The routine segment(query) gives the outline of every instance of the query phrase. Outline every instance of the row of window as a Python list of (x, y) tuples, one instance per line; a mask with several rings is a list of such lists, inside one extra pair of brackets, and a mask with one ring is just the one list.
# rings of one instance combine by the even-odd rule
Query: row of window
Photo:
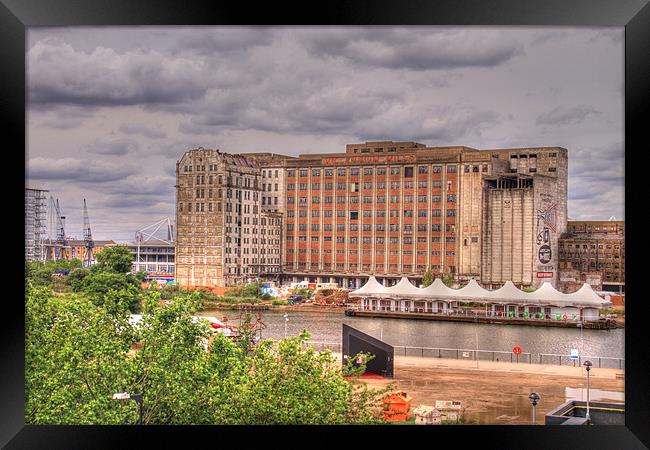
[[(370, 176), (376, 170), (376, 175), (385, 175), (387, 172), (387, 167), (378, 167), (375, 169), (372, 167), (363, 167), (363, 175)], [(322, 169), (325, 177), (332, 177), (334, 174), (334, 169), (330, 168), (323, 169), (317, 168), (312, 168), (311, 173), (312, 177), (319, 177)], [(400, 175), (402, 171), (402, 166), (392, 166), (389, 169), (391, 175)], [(413, 177), (414, 171), (414, 167), (403, 167), (404, 171), (404, 177)], [(362, 169), (354, 167), (349, 169), (349, 174), (352, 176), (360, 175)], [(418, 166), (418, 173), (423, 174), (428, 173), (429, 166)], [(447, 173), (453, 173), (457, 172), (457, 165), (447, 165)], [(338, 176), (346, 176), (348, 169), (343, 168), (336, 169)], [(298, 169), (298, 173), (300, 177), (307, 177), (309, 169)], [(291, 178), (296, 176), (296, 169), (288, 169), (287, 176)], [(442, 166), (432, 166), (432, 173), (440, 173), (442, 170)]]
[[(390, 256), (395, 256), (401, 254), (407, 256), (412, 256), (414, 251), (410, 250), (406, 250), (400, 251), (396, 250), (392, 250), (388, 252)], [(445, 251), (446, 256), (455, 256), (455, 252), (453, 250)], [(333, 254), (332, 249), (323, 249), (321, 252), (325, 254)], [(385, 255), (385, 251), (380, 249), (373, 252), (377, 255)], [(357, 255), (359, 254), (357, 250), (349, 250), (347, 253), (351, 255)], [(347, 252), (345, 250), (337, 249), (334, 254), (344, 254)], [(432, 251), (431, 254), (433, 256), (441, 256), (441, 251)], [(321, 253), (319, 249), (311, 249), (311, 254)], [(299, 249), (298, 253), (303, 254), (307, 254), (307, 249)], [(418, 251), (417, 254), (419, 256), (426, 256), (426, 252)], [(288, 249), (286, 253), (294, 253), (294, 249)], [(364, 250), (362, 254), (370, 254), (370, 250)]]
[[(344, 203), (358, 204), (360, 197), (356, 196), (352, 196), (348, 197), (344, 196), (336, 196), (336, 204), (346, 204)], [(373, 197), (376, 201), (376, 204), (385, 204), (387, 197), (385, 196), (364, 196), (362, 199), (364, 204), (373, 204)], [(403, 196), (403, 202), (400, 201), (401, 197), (399, 196), (390, 196), (389, 199), (391, 204), (405, 203), (414, 203), (414, 196), (408, 195)], [(334, 199), (332, 196), (323, 196), (323, 204), (332, 204)], [(299, 197), (299, 205), (308, 205), (308, 197)], [(447, 202), (456, 203), (456, 195), (447, 195)], [(418, 196), (418, 203), (427, 203), (427, 196)], [(321, 197), (311, 197), (311, 204), (319, 204)], [(441, 199), (441, 196), (432, 196), (432, 203), (439, 203)], [(287, 197), (287, 204), (295, 204), (295, 197)]]
[[(361, 183), (353, 182), (348, 184), (344, 182), (340, 182), (336, 184), (337, 190), (347, 190), (347, 186), (349, 186), (349, 191), (353, 193), (361, 191)], [(442, 182), (438, 180), (434, 180), (430, 183), (432, 188), (442, 188)], [(396, 190), (400, 189), (400, 181), (394, 181), (390, 183), (390, 188)], [(414, 182), (410, 181), (404, 181), (404, 189), (414, 189)], [(372, 190), (374, 184), (370, 182), (363, 182), (363, 189), (368, 190)], [(417, 184), (418, 188), (428, 188), (428, 181), (419, 181)], [(320, 191), (320, 183), (311, 183), (311, 191)], [(308, 189), (308, 183), (298, 183), (298, 189), (304, 191)], [(386, 182), (378, 182), (376, 186), (378, 190), (386, 189)], [(333, 190), (333, 183), (324, 183), (324, 189), (325, 191)], [(287, 191), (294, 191), (296, 186), (294, 183), (287, 183)], [(451, 186), (452, 182), (448, 180), (448, 186)]]

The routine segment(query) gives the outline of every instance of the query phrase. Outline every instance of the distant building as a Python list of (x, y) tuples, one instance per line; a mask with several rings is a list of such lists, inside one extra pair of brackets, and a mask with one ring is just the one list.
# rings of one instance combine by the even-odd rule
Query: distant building
[(163, 275), (174, 275), (175, 271), (175, 248), (174, 244), (160, 239), (151, 238), (138, 244), (136, 243), (129, 243), (128, 248), (133, 256), (132, 272), (144, 271), (150, 276)]
[[(46, 259), (65, 259), (69, 260), (76, 259), (83, 261), (85, 256), (86, 250), (85, 241), (76, 239), (68, 239), (63, 252), (62, 244), (47, 240), (44, 244), (46, 251)], [(118, 245), (114, 240), (93, 240), (94, 246), (92, 252), (94, 259), (105, 247), (112, 247)]]
[(44, 261), (46, 254), (45, 245), (46, 231), (47, 209), (47, 198), (46, 196), (47, 190), (25, 188), (25, 259), (28, 261)]
[(568, 222), (567, 232), (560, 237), (560, 280), (559, 287), (562, 292), (570, 293), (580, 288), (583, 283), (588, 283), (596, 290), (601, 290), (615, 292), (624, 292), (625, 282), (625, 232), (624, 221), (609, 220), (593, 221), (576, 220)]

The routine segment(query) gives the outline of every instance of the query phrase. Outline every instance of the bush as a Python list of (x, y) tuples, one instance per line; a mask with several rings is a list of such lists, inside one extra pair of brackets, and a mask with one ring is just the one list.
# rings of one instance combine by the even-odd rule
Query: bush
[(288, 302), (284, 300), (273, 300), (272, 303), (273, 306), (283, 306), (288, 305)]

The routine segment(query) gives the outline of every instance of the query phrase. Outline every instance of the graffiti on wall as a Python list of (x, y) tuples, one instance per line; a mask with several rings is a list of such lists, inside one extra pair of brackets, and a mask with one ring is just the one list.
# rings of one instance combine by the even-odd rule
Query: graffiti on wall
[(554, 270), (554, 266), (550, 264), (553, 258), (553, 254), (551, 241), (552, 233), (557, 232), (557, 204), (554, 203), (546, 208), (537, 210), (536, 219), (537, 219), (536, 226), (537, 235), (536, 236), (537, 255), (538, 265), (537, 267), (539, 271), (550, 272)]

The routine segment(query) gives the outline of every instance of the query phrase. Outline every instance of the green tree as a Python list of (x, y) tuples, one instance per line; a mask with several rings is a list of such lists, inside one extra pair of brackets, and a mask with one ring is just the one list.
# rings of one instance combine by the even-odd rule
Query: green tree
[(422, 284), (425, 288), (426, 287), (430, 285), (434, 282), (434, 276), (431, 268), (429, 268), (423, 277)]
[(25, 273), (26, 285), (30, 281), (32, 286), (50, 286), (52, 283), (52, 270), (43, 263), (35, 261), (27, 261), (25, 264)]
[[(111, 400), (115, 392), (142, 393), (144, 409), (143, 422), (147, 424), (302, 424), (373, 423), (379, 422), (381, 390), (370, 390), (359, 380), (345, 380), (340, 365), (329, 351), (319, 352), (307, 344), (308, 334), (290, 337), (277, 342), (267, 340), (254, 347), (243, 347), (218, 333), (215, 337), (206, 321), (191, 319), (197, 306), (198, 294), (175, 298), (165, 305), (159, 303), (160, 291), (143, 292), (142, 320), (136, 327), (129, 324), (127, 310), (110, 311), (105, 304), (98, 306), (84, 295), (72, 294), (55, 298), (46, 287), (30, 287), (27, 299), (26, 372), (26, 422), (30, 424), (119, 424), (136, 422), (138, 415), (136, 402)], [(139, 350), (130, 350), (133, 342), (139, 343)]]
[(90, 272), (88, 269), (83, 268), (79, 269), (73, 270), (70, 274), (68, 278), (68, 283), (71, 287), (73, 292), (80, 292), (83, 288), (83, 280)]
[(450, 273), (445, 273), (442, 278), (443, 283), (447, 286), (451, 288), (454, 282), (454, 273), (452, 272), (448, 272)]
[(131, 271), (132, 267), (133, 256), (127, 246), (117, 246), (113, 247), (107, 247), (97, 254), (97, 264), (92, 268), (96, 270), (109, 271), (124, 274)]
[(137, 307), (140, 290), (134, 277), (120, 273), (110, 272), (112, 271), (91, 270), (83, 279), (79, 285), (80, 291), (87, 295), (94, 304), (98, 306), (106, 305), (111, 311), (115, 311), (119, 304), (125, 304), (130, 310), (135, 311)]

